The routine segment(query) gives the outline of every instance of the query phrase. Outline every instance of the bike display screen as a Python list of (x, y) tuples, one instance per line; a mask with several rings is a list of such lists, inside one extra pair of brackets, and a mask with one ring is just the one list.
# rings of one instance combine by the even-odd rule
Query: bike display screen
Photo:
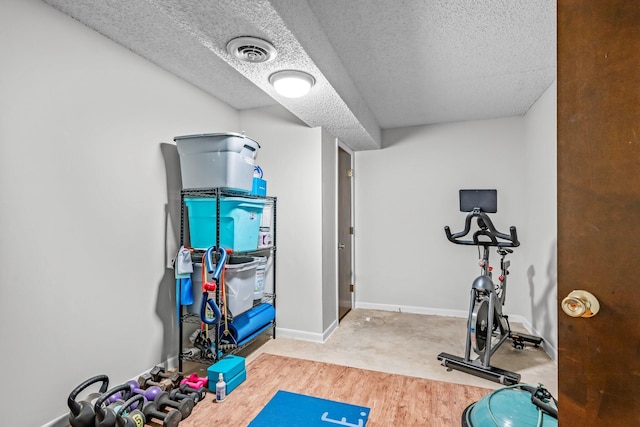
[(486, 213), (497, 213), (497, 190), (493, 189), (459, 189), (460, 211), (463, 212), (470, 212), (477, 208)]

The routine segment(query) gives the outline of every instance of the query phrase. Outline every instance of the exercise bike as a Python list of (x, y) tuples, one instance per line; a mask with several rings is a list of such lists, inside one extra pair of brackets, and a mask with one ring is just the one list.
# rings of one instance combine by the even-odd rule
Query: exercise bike
[[(458, 370), (507, 385), (520, 383), (520, 374), (491, 366), (490, 358), (505, 340), (510, 339), (515, 348), (522, 349), (527, 344), (532, 344), (537, 347), (541, 344), (542, 338), (511, 331), (507, 315), (503, 314), (502, 309), (505, 302), (510, 263), (506, 257), (514, 251), (509, 248), (519, 247), (516, 227), (511, 226), (508, 234), (498, 232), (486, 212), (496, 213), (496, 190), (460, 190), (460, 211), (470, 211), (466, 217), (463, 231), (452, 234), (449, 227), (445, 225), (445, 232), (448, 240), (456, 244), (477, 246), (479, 251), (482, 247), (482, 257), (480, 261), (481, 273), (473, 282), (471, 289), (464, 358), (446, 353), (439, 353), (438, 358), (445, 367)], [(492, 281), (492, 268), (488, 262), (491, 247), (496, 247), (500, 258), (500, 275), (496, 284)], [(470, 233), (473, 218), (479, 227), (468, 240), (462, 239)], [(471, 349), (479, 356), (475, 360), (471, 359)]]

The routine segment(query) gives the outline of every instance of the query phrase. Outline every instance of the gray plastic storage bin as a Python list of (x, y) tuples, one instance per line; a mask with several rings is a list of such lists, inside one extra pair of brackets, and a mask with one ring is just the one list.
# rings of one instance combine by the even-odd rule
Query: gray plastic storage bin
[(256, 282), (256, 271), (258, 264), (258, 259), (248, 258), (239, 258), (236, 260), (232, 259), (226, 264), (225, 277), (225, 291), (228, 311), (235, 317), (245, 312), (253, 307), (253, 299)]
[(263, 298), (265, 291), (268, 293), (273, 293), (272, 274), (273, 256), (269, 256), (267, 257), (254, 257), (254, 260), (258, 261), (256, 268), (256, 282), (254, 290), (254, 300), (259, 300)]
[(183, 189), (197, 189), (221, 187), (246, 192), (250, 192), (252, 188), (255, 160), (260, 145), (252, 139), (241, 134), (229, 133), (217, 133), (215, 134), (203, 134), (180, 136), (174, 138), (180, 159), (182, 182)]
[[(227, 308), (232, 316), (237, 316), (252, 308), (256, 283), (256, 275), (259, 262), (258, 258), (244, 257), (230, 257), (226, 265), (224, 274)], [(193, 263), (194, 271), (191, 276), (193, 288), (192, 288), (194, 303), (186, 307), (187, 313), (199, 315), (202, 302), (202, 263)], [(215, 299), (215, 292), (209, 292), (209, 298)], [(206, 276), (206, 280), (211, 280), (211, 275), (207, 271)]]

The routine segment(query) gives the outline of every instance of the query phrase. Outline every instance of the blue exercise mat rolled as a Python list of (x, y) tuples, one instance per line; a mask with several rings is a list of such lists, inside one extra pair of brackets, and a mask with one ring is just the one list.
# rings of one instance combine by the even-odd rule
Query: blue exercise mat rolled
[(272, 304), (262, 303), (257, 306), (247, 311), (236, 317), (228, 325), (228, 329), (231, 336), (224, 335), (224, 324), (221, 324), (220, 331), (223, 340), (233, 344), (242, 345), (249, 340), (269, 327), (275, 318), (275, 309)]

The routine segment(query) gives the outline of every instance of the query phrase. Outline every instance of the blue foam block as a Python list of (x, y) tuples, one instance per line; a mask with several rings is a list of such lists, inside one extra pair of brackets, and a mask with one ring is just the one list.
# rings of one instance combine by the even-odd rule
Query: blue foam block
[(364, 427), (368, 419), (370, 408), (305, 395), (279, 390), (256, 417), (252, 420), (248, 427), (287, 427), (294, 426), (317, 427), (328, 427), (338, 425), (356, 427)]
[(234, 355), (227, 355), (211, 366), (207, 369), (208, 385), (210, 391), (215, 392), (216, 385), (220, 373), (222, 373), (224, 379), (227, 384), (235, 377), (243, 371), (245, 371), (245, 359), (242, 357)]
[(243, 369), (242, 371), (230, 379), (229, 380), (225, 380), (226, 382), (226, 394), (228, 395), (238, 386), (243, 382), (246, 380), (246, 369)]

